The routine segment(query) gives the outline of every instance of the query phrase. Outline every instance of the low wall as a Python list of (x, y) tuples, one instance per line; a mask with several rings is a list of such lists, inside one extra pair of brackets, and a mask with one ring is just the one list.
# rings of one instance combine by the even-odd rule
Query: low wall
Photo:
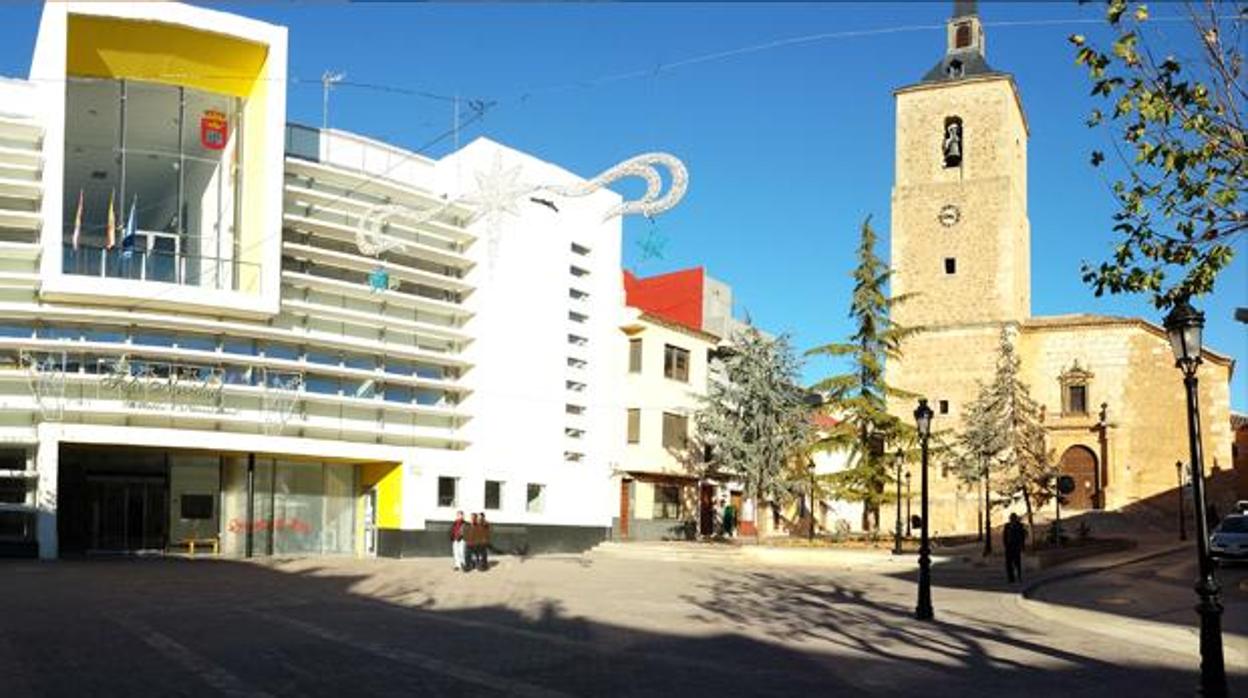
[[(583, 552), (608, 539), (610, 530), (602, 527), (514, 524), (491, 523), (491, 551), (496, 554), (523, 555), (550, 553), (578, 553)], [(428, 521), (424, 530), (379, 529), (377, 555), (383, 557), (447, 557), (451, 555), (449, 533), (452, 521)]]

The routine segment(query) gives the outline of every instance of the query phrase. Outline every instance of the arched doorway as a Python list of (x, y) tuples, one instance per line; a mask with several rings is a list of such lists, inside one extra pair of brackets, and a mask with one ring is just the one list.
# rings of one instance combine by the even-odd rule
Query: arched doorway
[(1095, 453), (1089, 448), (1082, 446), (1072, 446), (1065, 451), (1060, 459), (1059, 470), (1060, 474), (1071, 476), (1075, 482), (1075, 490), (1067, 496), (1065, 506), (1072, 509), (1085, 510), (1094, 508), (1095, 496), (1097, 460)]

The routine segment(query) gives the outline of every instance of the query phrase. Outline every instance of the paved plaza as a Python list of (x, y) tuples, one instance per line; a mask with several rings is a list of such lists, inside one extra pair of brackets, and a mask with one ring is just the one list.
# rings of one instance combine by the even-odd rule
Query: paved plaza
[[(454, 574), (448, 560), (363, 560), (322, 558), (255, 563), (209, 560), (0, 561), (0, 668), (5, 696), (489, 696), (911, 695), (933, 689), (971, 696), (1027, 695), (1102, 696), (1129, 689), (1133, 696), (1193, 695), (1196, 678), (1195, 638), (1181, 626), (1192, 624), (1194, 596), (1164, 596), (1178, 587), (1191, 592), (1183, 555), (1165, 554), (1109, 572), (1047, 584), (1022, 603), (993, 567), (938, 565), (934, 624), (913, 621), (913, 560), (872, 553), (830, 557), (819, 565), (767, 565), (690, 551), (688, 558), (619, 549), (582, 556), (502, 559), (489, 573)], [(1171, 646), (1142, 634), (1134, 639), (1088, 627), (1066, 609), (1087, 612), (1102, 626), (1147, 613), (1115, 600), (1132, 594), (1119, 586), (1134, 576), (1162, 588), (1166, 609), (1147, 620), (1192, 639), (1189, 646)], [(1248, 570), (1223, 570), (1229, 628), (1246, 634)], [(1227, 660), (1233, 688), (1248, 689), (1245, 635), (1230, 633)], [(1069, 595), (1094, 600), (1080, 610)]]

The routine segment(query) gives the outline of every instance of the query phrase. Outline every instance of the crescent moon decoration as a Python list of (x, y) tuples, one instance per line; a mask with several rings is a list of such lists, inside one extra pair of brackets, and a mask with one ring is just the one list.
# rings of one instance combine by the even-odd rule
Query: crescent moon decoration
[(417, 211), (399, 204), (380, 204), (372, 207), (363, 214), (356, 232), (356, 244), (362, 254), (377, 257), (386, 251), (406, 249), (402, 239), (384, 233), (383, 228), (392, 219), (401, 217), (410, 225), (419, 225), (435, 219), (450, 207), (449, 203), (431, 209)]

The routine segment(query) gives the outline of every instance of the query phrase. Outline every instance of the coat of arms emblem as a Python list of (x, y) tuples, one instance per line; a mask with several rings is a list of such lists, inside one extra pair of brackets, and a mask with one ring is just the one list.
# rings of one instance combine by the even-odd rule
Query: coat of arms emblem
[(206, 110), (201, 118), (201, 144), (205, 149), (214, 150), (221, 150), (225, 148), (228, 138), (228, 121), (224, 113), (214, 110)]

